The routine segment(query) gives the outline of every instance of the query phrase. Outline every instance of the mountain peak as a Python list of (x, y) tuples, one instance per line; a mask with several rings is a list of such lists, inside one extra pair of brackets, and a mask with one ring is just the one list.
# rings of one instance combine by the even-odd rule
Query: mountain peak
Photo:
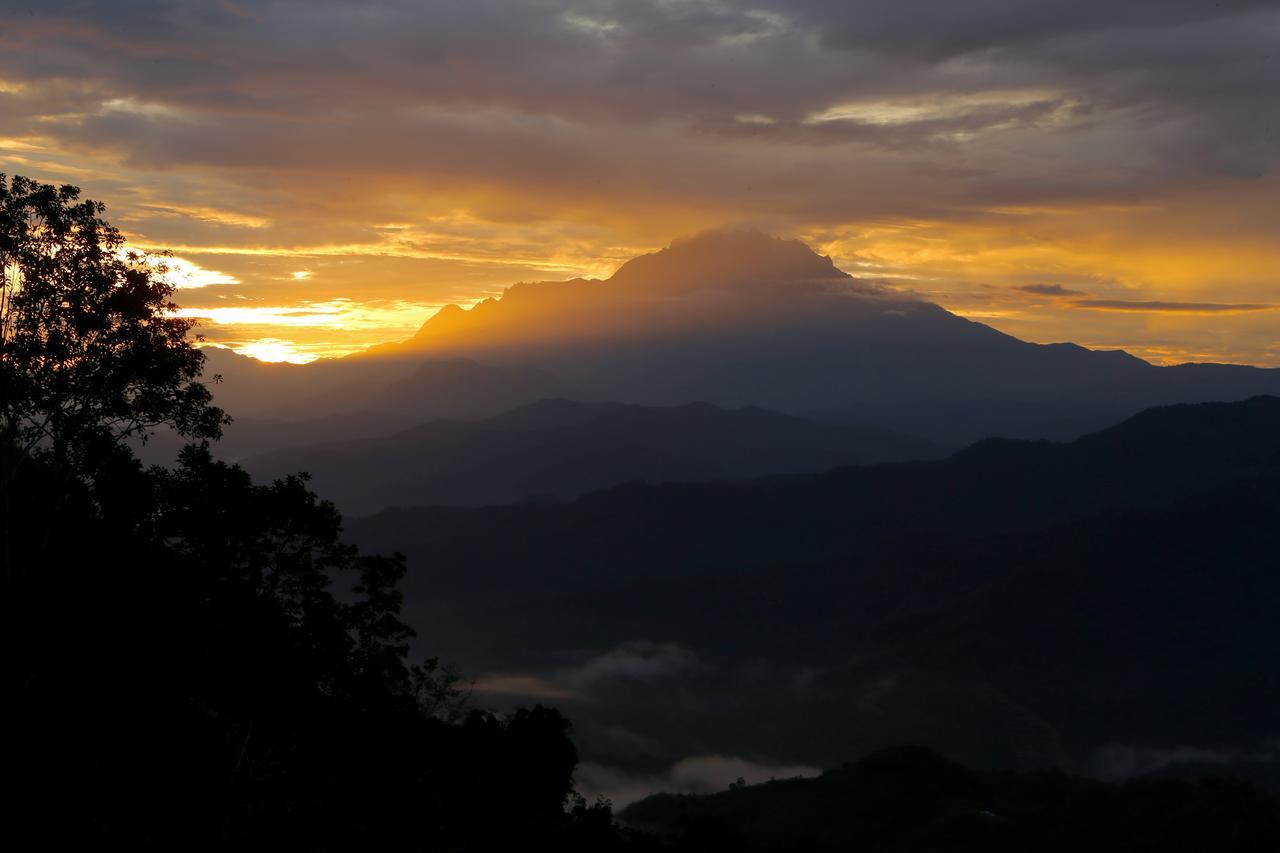
[(654, 288), (719, 285), (756, 281), (786, 281), (848, 279), (849, 275), (835, 267), (830, 258), (818, 254), (800, 240), (774, 237), (755, 230), (716, 230), (673, 241), (670, 246), (657, 252), (637, 257), (623, 264), (609, 281), (616, 285)]

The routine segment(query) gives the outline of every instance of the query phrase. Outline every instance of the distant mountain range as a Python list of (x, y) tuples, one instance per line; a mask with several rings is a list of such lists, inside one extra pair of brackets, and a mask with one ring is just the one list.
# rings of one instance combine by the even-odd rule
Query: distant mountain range
[[(349, 539), (370, 550), (407, 553), (406, 609), (421, 651), (457, 662), (473, 678), (481, 704), (548, 701), (568, 711), (587, 762), (615, 773), (657, 774), (689, 756), (730, 755), (761, 762), (823, 767), (895, 742), (923, 742), (974, 766), (1061, 767), (1108, 777), (1213, 767), (1257, 769), (1276, 761), (1280, 584), (1280, 397), (1280, 371), (1229, 365), (1154, 366), (1122, 352), (1025, 343), (909, 295), (852, 278), (800, 243), (749, 233), (708, 234), (626, 263), (610, 280), (521, 284), (471, 309), (445, 308), (407, 342), (305, 366), (267, 365), (211, 349), (209, 371), (224, 374), (215, 397), (237, 417), (219, 451), (264, 476), (311, 469), (318, 490), (354, 514), (401, 506), (347, 521)], [(971, 446), (942, 460), (936, 447)]]
[[(1256, 768), (1280, 732), (1268, 711), (1280, 703), (1277, 669), (1280, 523), (1280, 398), (1280, 371), (1228, 365), (1154, 366), (1122, 352), (1025, 343), (909, 295), (852, 278), (800, 243), (745, 232), (706, 235), (628, 262), (609, 280), (521, 284), (471, 309), (443, 309), (408, 342), (306, 366), (267, 365), (211, 349), (209, 371), (225, 375), (216, 398), (237, 417), (219, 451), (265, 477), (310, 468), (319, 491), (356, 515), (394, 504), (402, 508), (347, 520), (350, 539), (371, 550), (407, 553), (406, 609), (423, 651), (461, 664), (483, 702), (552, 701), (576, 720), (578, 743), (592, 764), (649, 774), (691, 755), (722, 754), (819, 768), (897, 741), (924, 742), (974, 766), (1060, 766), (1109, 776), (1207, 766)], [(928, 457), (982, 439), (944, 460)]]
[(883, 430), (821, 424), (756, 408), (728, 410), (702, 403), (670, 408), (546, 400), (480, 420), (437, 420), (386, 436), (276, 452), (247, 458), (242, 463), (254, 476), (270, 479), (303, 469), (311, 474), (317, 491), (349, 513), (366, 513), (394, 506), (471, 506), (537, 499), (564, 499), (629, 481), (655, 482), (740, 479), (774, 474), (821, 471), (839, 466), (936, 457), (941, 451), (929, 443)]
[(305, 365), (263, 363), (219, 347), (206, 347), (206, 376), (220, 375), (221, 380), (212, 387), (217, 403), (236, 417), (255, 420), (291, 421), (320, 420), (337, 416), (360, 415), (372, 419), (387, 415), (397, 421), (412, 423), (437, 418), (464, 418), (487, 417), (542, 399), (575, 396), (574, 391), (557, 378), (535, 367), (485, 365), (463, 358), (418, 358), (381, 360), (329, 359)]
[[(564, 396), (571, 391), (555, 378), (537, 369), (481, 365), (464, 359), (400, 360), (374, 363), (332, 359), (305, 366), (263, 363), (221, 348), (206, 347), (206, 376), (221, 378), (212, 388), (217, 403), (234, 416), (214, 450), (219, 457), (235, 461), (278, 451), (385, 437), (417, 424), (442, 418), (487, 418), (537, 400)], [(172, 463), (182, 442), (170, 433), (162, 432), (137, 450), (147, 463)]]
[(1280, 704), (1280, 623), (1273, 617), (1280, 602), (1280, 398), (1260, 397), (1245, 402), (1160, 408), (1071, 443), (986, 440), (943, 461), (891, 464), (733, 484), (627, 485), (565, 503), (478, 509), (405, 509), (348, 521), (349, 536), (366, 548), (403, 551), (411, 560), (405, 600), (422, 648), (460, 662), (488, 696), (554, 698), (577, 722), (580, 744), (590, 761), (650, 770), (693, 754), (763, 756), (782, 762), (823, 767), (892, 742), (920, 741), (977, 766), (1035, 767), (1050, 764), (1117, 776), (1190, 762), (1218, 767), (1250, 763), (1280, 731), (1270, 710)]
[(417, 422), (443, 417), (487, 417), (517, 406), (552, 397), (664, 406), (703, 402), (730, 408), (747, 406), (903, 432), (955, 447), (988, 436), (1065, 439), (1095, 430), (1152, 406), (1280, 393), (1280, 370), (1204, 364), (1160, 368), (1120, 351), (1091, 351), (1069, 343), (1040, 345), (1021, 341), (906, 293), (851, 277), (801, 243), (750, 232), (712, 232), (628, 261), (609, 279), (517, 284), (467, 310), (452, 304), (429, 319), (411, 339), (354, 356), (302, 366), (264, 365), (212, 350), (209, 373), (221, 372), (226, 380), (216, 391), (218, 401), (243, 418), (298, 420), (367, 411)]

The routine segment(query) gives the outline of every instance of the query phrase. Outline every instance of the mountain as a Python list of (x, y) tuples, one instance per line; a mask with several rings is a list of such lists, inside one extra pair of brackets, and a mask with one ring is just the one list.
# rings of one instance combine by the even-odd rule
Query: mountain
[[(519, 283), (467, 310), (451, 304), (430, 317), (410, 340), (308, 365), (265, 364), (211, 347), (206, 375), (222, 374), (215, 399), (235, 416), (251, 420), (295, 421), (361, 414), (388, 414), (395, 427), (436, 418), (482, 418), (544, 398), (601, 399), (663, 408), (703, 401), (726, 408), (756, 406), (822, 421), (883, 428), (955, 447), (989, 436), (1067, 439), (1102, 428), (1146, 408), (1188, 402), (1241, 400), (1259, 394), (1280, 394), (1280, 370), (1210, 363), (1157, 367), (1121, 351), (1093, 351), (1068, 343), (1033, 345), (961, 317), (907, 292), (852, 277), (799, 241), (733, 231), (702, 234), (624, 263), (609, 279)], [(255, 453), (276, 447), (250, 436), (244, 443)], [(379, 427), (354, 430), (348, 439), (394, 431)]]
[(844, 851), (1038, 851), (1065, 853), (1088, 850), (1147, 851), (1266, 850), (1280, 845), (1280, 803), (1245, 786), (1209, 779), (1194, 784), (1150, 781), (1120, 786), (1055, 773), (1015, 774), (973, 771), (923, 749), (896, 746), (812, 778), (781, 779), (704, 795), (657, 795), (623, 809), (619, 818), (627, 825), (668, 837), (679, 850)]
[(955, 315), (912, 294), (851, 277), (801, 243), (750, 232), (710, 232), (627, 262), (609, 279), (517, 284), (467, 310), (450, 305), (428, 320), (408, 342), (373, 349), (369, 358), (464, 357), (488, 364), (534, 366), (558, 376), (588, 398), (667, 406), (699, 401), (730, 407), (756, 405), (793, 414), (821, 413), (850, 423), (873, 424), (956, 445), (988, 436), (1071, 438), (1155, 405), (1244, 398), (1261, 393), (1280, 393), (1280, 371), (1225, 365), (1158, 367), (1120, 351), (1092, 351), (1070, 344), (1033, 345)]
[[(305, 365), (265, 363), (218, 347), (206, 347), (206, 374), (216, 403), (234, 417), (212, 450), (220, 458), (235, 461), (292, 448), (383, 438), (428, 420), (443, 418), (486, 418), (535, 401), (573, 394), (573, 390), (553, 376), (536, 368), (483, 365), (464, 359), (325, 360)], [(135, 450), (149, 464), (171, 464), (184, 441), (163, 429), (144, 444), (135, 442)]]
[(302, 469), (312, 474), (315, 489), (349, 513), (371, 512), (391, 506), (469, 506), (515, 502), (530, 498), (567, 498), (628, 481), (728, 480), (940, 455), (936, 446), (885, 430), (820, 424), (755, 408), (727, 410), (701, 403), (669, 408), (546, 400), (491, 418), (469, 421), (440, 419), (387, 436), (276, 452), (246, 459), (242, 464), (259, 478), (275, 478)]
[(715, 754), (822, 767), (894, 742), (921, 742), (979, 766), (1031, 768), (1053, 765), (1118, 777), (1192, 761), (1226, 769), (1274, 759), (1277, 676), (1280, 520), (1280, 398), (1258, 397), (1240, 403), (1163, 407), (1069, 443), (987, 440), (943, 460), (881, 465), (739, 483), (622, 486), (563, 504), (389, 511), (348, 522), (349, 536), (364, 547), (407, 553), (406, 608), (423, 648), (457, 662), (476, 677), (482, 695), (526, 702), (550, 696), (573, 717), (586, 760), (625, 772), (652, 773), (690, 756)]
[(238, 418), (295, 421), (359, 414), (371, 417), (386, 414), (413, 421), (444, 417), (486, 417), (544, 398), (572, 395), (572, 389), (547, 372), (528, 366), (494, 366), (459, 358), (361, 359), (327, 359), (304, 365), (265, 363), (216, 347), (206, 347), (205, 377), (221, 377), (212, 387), (216, 403)]

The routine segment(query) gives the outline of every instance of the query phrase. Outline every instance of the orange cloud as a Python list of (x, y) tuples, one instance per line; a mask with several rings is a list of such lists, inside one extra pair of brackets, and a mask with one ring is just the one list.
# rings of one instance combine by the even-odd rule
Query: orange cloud
[(570, 0), (515, 5), (489, 0), (431, 8), (381, 1), (315, 4), (285, 0), (243, 14), (224, 4), (201, 15), (164, 0), (147, 4), (37, 4), (0, 31), (0, 170), (82, 185), (139, 246), (173, 249), (194, 271), (179, 300), (212, 339), (270, 359), (333, 356), (406, 335), (439, 304), (475, 302), (519, 280), (606, 276), (625, 259), (706, 227), (746, 224), (808, 240), (855, 275), (892, 284), (1031, 340), (1098, 342), (1173, 359), (1205, 355), (1276, 366), (1274, 321), (1280, 197), (1270, 117), (1280, 93), (1268, 68), (1280, 12), (1263, 4), (1206, 4), (1185, 0), (1130, 4), (1122, 15), (1102, 0), (938, 10), (938, 25), (922, 29), (913, 3), (850, 2), (601, 4)]

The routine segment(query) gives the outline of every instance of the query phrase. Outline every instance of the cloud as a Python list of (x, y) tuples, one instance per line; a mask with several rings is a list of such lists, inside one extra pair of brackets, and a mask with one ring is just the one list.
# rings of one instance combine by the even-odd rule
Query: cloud
[(575, 788), (590, 800), (600, 797), (610, 799), (616, 811), (654, 793), (706, 794), (724, 790), (741, 778), (748, 784), (757, 784), (776, 779), (819, 776), (822, 770), (813, 766), (785, 764), (720, 755), (697, 755), (681, 759), (662, 774), (641, 774), (590, 762), (580, 764), (575, 774)]
[[(632, 254), (662, 246), (674, 235), (747, 218), (778, 234), (823, 236), (821, 249), (876, 265), (848, 270), (925, 289), (946, 306), (964, 308), (973, 278), (1009, 289), (1022, 281), (1124, 279), (1124, 294), (1150, 295), (1169, 272), (1197, 280), (1159, 292), (1216, 304), (1263, 304), (1279, 252), (1266, 226), (1277, 218), (1275, 119), (1280, 96), (1280, 7), (1262, 0), (1210, 4), (1196, 0), (1014, 0), (942, 5), (924, 0), (549, 0), (514, 4), (500, 0), (281, 0), (268, 4), (207, 3), (202, 0), (120, 0), (107, 5), (57, 0), (0, 0), (0, 171), (82, 183), (138, 245), (174, 248), (239, 280), (235, 287), (206, 287), (198, 298), (241, 297), (279, 306), (287, 273), (326, 257), (335, 264), (289, 295), (299, 303), (344, 297), (426, 304), (473, 298), (520, 278), (599, 275)], [(1102, 334), (1061, 305), (1027, 306), (997, 309), (990, 319), (1003, 329), (1050, 340)], [(334, 353), (351, 349), (313, 328), (264, 334)], [(1241, 359), (1275, 359), (1253, 333), (1234, 350)]]
[(674, 643), (655, 643), (647, 641), (629, 641), (603, 654), (590, 659), (581, 666), (560, 672), (557, 677), (560, 681), (586, 689), (609, 681), (626, 680), (645, 682), (657, 682), (694, 673), (702, 666), (698, 658), (692, 651)]
[(1021, 291), (1034, 294), (1050, 296), (1078, 296), (1085, 295), (1084, 291), (1070, 289), (1057, 284), (1033, 284), (1014, 288)]
[[(761, 173), (756, 192), (767, 186), (771, 160), (754, 140), (703, 170), (680, 167), (699, 147), (689, 134), (705, 128), (754, 134), (772, 142), (868, 145), (886, 149), (874, 157), (903, 180), (921, 165), (947, 168), (939, 147), (963, 146), (969, 180), (986, 194), (1012, 192), (1006, 174), (1041, 194), (1091, 185), (1099, 174), (1115, 192), (1126, 192), (1156, 173), (1131, 168), (1134, 155), (1189, 169), (1209, 149), (1178, 147), (1189, 122), (1228, 137), (1240, 156), (1271, 158), (1246, 110), (1272, 104), (1275, 74), (1259, 62), (1277, 20), (1265, 4), (1138, 3), (1133, 9), (1091, 0), (1043, 5), (1006, 2), (941, 11), (927, 4), (931, 26), (920, 27), (921, 3), (798, 2), (769, 7), (705, 0), (678, 3), (569, 0), (514, 6), (505, 3), (279, 2), (245, 15), (179, 1), (113, 4), (109, 14), (81, 4), (50, 3), (28, 8), (0, 54), (0, 77), (22, 84), (20, 111), (41, 113), (59, 135), (87, 148), (113, 148), (134, 165), (278, 166), (273, 182), (315, 168), (430, 175), (433, 180), (480, 181), (485, 174), (528, 186), (543, 174), (582, 193), (596, 180), (607, 193), (638, 166), (667, 189), (724, 193), (715, 172)], [(861, 170), (845, 155), (824, 171), (838, 185)], [(1163, 122), (1130, 113), (1135, 103), (1161, 107)], [(56, 86), (63, 96), (47, 106), (30, 94)], [(1105, 141), (1117, 135), (1132, 140), (1121, 157)], [(658, 129), (657, 138), (625, 143), (639, 128)], [(1004, 135), (980, 149), (973, 143), (992, 131)], [(945, 62), (984, 51), (979, 62)], [(1226, 134), (1221, 121), (1229, 109), (1234, 133)], [(643, 163), (646, 149), (667, 168)]]
[(675, 643), (658, 643), (642, 640), (625, 642), (576, 666), (541, 674), (491, 674), (479, 678), (473, 687), (476, 693), (520, 698), (592, 701), (620, 685), (628, 684), (652, 685), (687, 677), (700, 671), (703, 665), (695, 653)]
[(1185, 745), (1166, 747), (1115, 743), (1106, 745), (1096, 750), (1086, 764), (1086, 771), (1103, 779), (1117, 781), (1155, 773), (1175, 765), (1221, 765), (1273, 763), (1280, 759), (1280, 742), (1272, 740), (1252, 750), (1230, 749)]
[(1139, 312), (1161, 312), (1213, 314), (1264, 311), (1276, 310), (1279, 306), (1271, 304), (1218, 303), (1150, 301), (1138, 301), (1107, 299), (1086, 299), (1070, 303), (1075, 307), (1106, 311)]
[(561, 686), (536, 675), (500, 674), (486, 676), (476, 680), (471, 688), (473, 694), (485, 696), (518, 697), (545, 700), (569, 700), (581, 698), (574, 690)]

